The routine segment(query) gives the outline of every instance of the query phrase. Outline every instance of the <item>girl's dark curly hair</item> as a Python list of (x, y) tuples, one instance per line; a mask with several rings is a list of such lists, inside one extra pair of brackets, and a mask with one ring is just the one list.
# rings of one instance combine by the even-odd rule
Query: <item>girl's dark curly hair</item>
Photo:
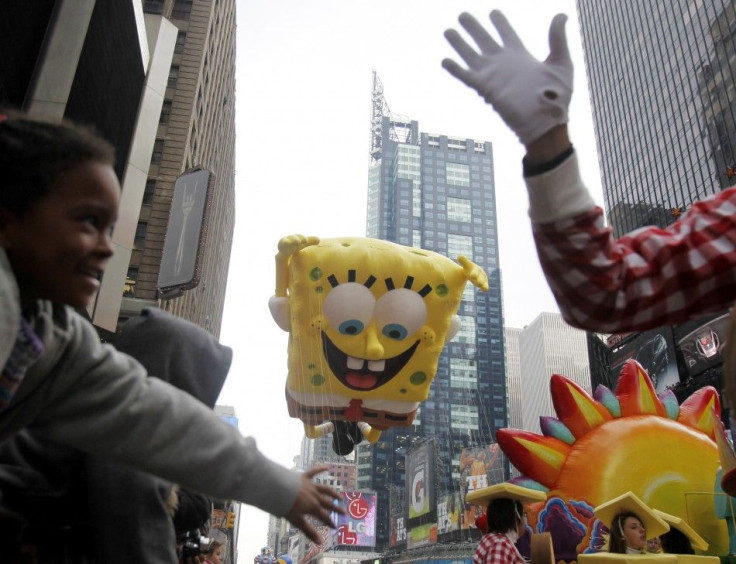
[(0, 109), (0, 206), (16, 216), (21, 216), (38, 200), (47, 194), (57, 174), (88, 162), (93, 162), (114, 165), (114, 149), (110, 143), (100, 137), (90, 129), (67, 121), (56, 123), (33, 118), (24, 113)]

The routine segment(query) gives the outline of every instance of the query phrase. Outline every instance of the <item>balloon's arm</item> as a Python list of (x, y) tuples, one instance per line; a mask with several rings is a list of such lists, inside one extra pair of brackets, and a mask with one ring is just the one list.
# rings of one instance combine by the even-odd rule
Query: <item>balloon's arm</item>
[(319, 238), (315, 236), (293, 235), (281, 238), (278, 244), (278, 252), (276, 255), (276, 284), (275, 295), (278, 297), (286, 297), (288, 286), (288, 268), (291, 257), (293, 254), (306, 247), (319, 244)]
[(489, 284), (486, 272), (478, 265), (469, 260), (464, 256), (459, 256), (457, 260), (462, 267), (469, 281), (474, 285), (484, 291), (489, 290)]

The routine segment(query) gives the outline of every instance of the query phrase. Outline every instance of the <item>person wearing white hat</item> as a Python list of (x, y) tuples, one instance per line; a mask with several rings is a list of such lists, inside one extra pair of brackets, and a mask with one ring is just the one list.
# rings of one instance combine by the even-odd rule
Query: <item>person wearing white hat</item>
[(476, 549), (474, 557), (474, 564), (525, 564), (525, 560), (519, 552), (516, 546), (516, 541), (524, 534), (526, 527), (526, 515), (524, 511), (523, 503), (546, 500), (546, 495), (542, 492), (507, 483), (501, 483), (471, 492), (465, 497), (468, 503), (487, 507), (486, 511), (487, 523), (487, 532), (481, 539)]
[(644, 503), (632, 492), (628, 492), (596, 507), (594, 511), (595, 516), (608, 527), (610, 533), (609, 552), (621, 554), (644, 554), (648, 539), (660, 536), (670, 530), (669, 524)]

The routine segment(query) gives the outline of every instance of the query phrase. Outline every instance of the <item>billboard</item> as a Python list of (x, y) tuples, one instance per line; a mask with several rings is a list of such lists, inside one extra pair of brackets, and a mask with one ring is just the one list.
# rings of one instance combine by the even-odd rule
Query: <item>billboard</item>
[[(703, 318), (690, 323), (677, 326), (678, 337), (677, 342), (687, 368), (688, 376), (694, 376), (722, 361), (721, 349), (726, 339), (726, 330), (729, 319), (729, 313), (710, 318)], [(680, 336), (684, 331), (686, 335)]]
[(437, 530), (434, 491), (434, 442), (429, 442), (415, 448), (406, 454), (406, 498), (408, 502), (407, 548), (422, 546), (436, 542)]
[(663, 392), (668, 387), (678, 383), (679, 379), (673, 335), (671, 327), (662, 327), (660, 328), (639, 333), (626, 340), (622, 341), (611, 349), (611, 359), (610, 374), (612, 382), (617, 382), (621, 370), (625, 361), (633, 358), (639, 362), (648, 374), (657, 393)]
[(195, 167), (185, 172), (177, 178), (174, 188), (157, 285), (161, 298), (180, 296), (182, 290), (194, 288), (198, 285), (201, 275), (201, 255), (204, 249), (207, 232), (207, 226), (213, 190), (214, 174), (207, 170)]
[(439, 497), (437, 504), (437, 531), (438, 535), (454, 532), (460, 529), (460, 499), (458, 493), (450, 493)]
[(406, 524), (405, 517), (401, 516), (390, 516), (390, 534), (389, 543), (390, 547), (395, 547), (406, 544), (407, 538)]
[(341, 493), (340, 505), (345, 509), (345, 515), (335, 514), (336, 528), (333, 534), (333, 545), (344, 545), (370, 547), (374, 547), (376, 538), (376, 496), (375, 492), (353, 491), (346, 491)]
[(504, 481), (504, 455), (500, 447), (496, 442), (484, 447), (473, 447), (462, 449), (460, 457), (460, 470), (463, 506), (463, 512), (461, 523), (461, 529), (475, 528), (475, 519), (485, 511), (482, 507), (465, 503), (465, 498), (468, 492), (483, 488)]

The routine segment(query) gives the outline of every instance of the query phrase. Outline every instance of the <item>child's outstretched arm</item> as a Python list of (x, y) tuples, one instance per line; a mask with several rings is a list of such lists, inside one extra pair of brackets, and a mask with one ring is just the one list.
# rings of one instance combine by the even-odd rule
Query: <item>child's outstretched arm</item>
[(62, 317), (49, 303), (41, 306), (35, 326), (46, 346), (46, 355), (28, 371), (11, 404), (0, 419), (0, 437), (6, 437), (26, 426), (51, 440), (106, 457), (219, 499), (231, 499), (252, 505), (280, 517), (288, 517), (311, 538), (316, 533), (307, 516), (330, 525), (329, 511), (342, 512), (332, 505), (337, 494), (330, 487), (310, 483), (319, 468), (304, 474), (290, 470), (262, 455), (252, 437), (244, 437), (237, 429), (221, 420), (212, 410), (188, 394), (154, 377), (149, 377), (137, 361), (100, 342), (91, 325), (69, 309), (64, 309), (69, 323), (53, 323), (50, 319)]

